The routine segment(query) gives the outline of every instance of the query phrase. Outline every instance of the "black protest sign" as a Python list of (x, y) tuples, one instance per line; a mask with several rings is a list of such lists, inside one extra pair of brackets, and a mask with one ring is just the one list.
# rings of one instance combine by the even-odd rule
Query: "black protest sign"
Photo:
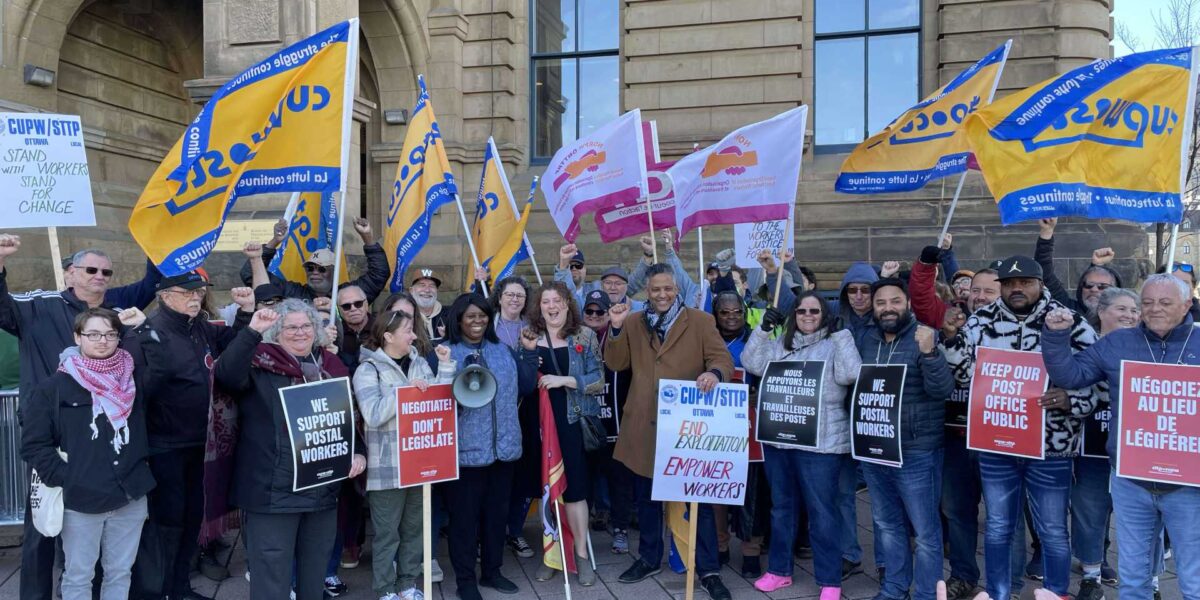
[(1107, 444), (1111, 418), (1111, 406), (1109, 402), (1103, 401), (1098, 404), (1094, 412), (1083, 419), (1082, 442), (1082, 456), (1108, 459)]
[(774, 361), (769, 364), (758, 386), (757, 441), (771, 444), (812, 449), (818, 448), (822, 383), (825, 361)]
[(949, 398), (945, 403), (945, 425), (965, 429), (968, 422), (968, 412), (970, 392), (969, 388), (956, 387)]
[(293, 491), (300, 491), (348, 479), (355, 449), (353, 405), (349, 378), (343, 377), (281, 388), (279, 392), (291, 441), (293, 469)]
[(611, 443), (616, 442), (619, 432), (618, 397), (617, 398), (619, 372), (606, 370), (606, 377), (604, 393), (593, 396), (599, 405), (599, 418), (606, 431), (607, 441)]
[(907, 365), (871, 365), (864, 364), (861, 368), (858, 380), (855, 386), (851, 401), (852, 457), (858, 460), (896, 467), (902, 466), (901, 429), (901, 414), (902, 392), (907, 369)]

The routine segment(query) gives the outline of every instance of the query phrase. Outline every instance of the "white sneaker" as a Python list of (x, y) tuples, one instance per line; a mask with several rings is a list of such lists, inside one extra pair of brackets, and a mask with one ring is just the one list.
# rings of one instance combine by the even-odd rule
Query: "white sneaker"
[(439, 564), (437, 559), (431, 559), (431, 581), (438, 584), (444, 580), (444, 573)]
[(403, 591), (398, 598), (401, 600), (424, 600), (423, 592), (414, 587)]
[(400, 596), (394, 593), (388, 593), (388, 594), (379, 598), (379, 600), (400, 600)]
[(247, 570), (245, 573), (245, 578), (248, 583), (250, 582), (250, 572)]
[(294, 589), (289, 592), (289, 600), (296, 600), (296, 594)]

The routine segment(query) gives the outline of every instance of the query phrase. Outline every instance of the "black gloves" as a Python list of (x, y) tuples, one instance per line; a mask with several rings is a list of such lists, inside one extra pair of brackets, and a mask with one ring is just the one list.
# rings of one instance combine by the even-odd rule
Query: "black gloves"
[(919, 261), (926, 264), (938, 264), (943, 250), (937, 246), (930, 245), (924, 247), (921, 252)]
[(785, 321), (785, 315), (775, 307), (771, 306), (766, 309), (763, 315), (761, 323), (761, 329), (766, 332), (771, 332)]

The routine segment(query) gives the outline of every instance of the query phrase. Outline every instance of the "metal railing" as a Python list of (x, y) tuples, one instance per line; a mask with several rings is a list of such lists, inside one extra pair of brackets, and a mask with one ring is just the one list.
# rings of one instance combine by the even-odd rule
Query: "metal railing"
[(17, 409), (19, 405), (19, 393), (15, 390), (10, 391), (0, 391), (0, 525), (19, 524), (23, 522), (26, 499), (29, 492), (29, 483), (25, 464), (20, 455), (21, 432), (17, 417)]

